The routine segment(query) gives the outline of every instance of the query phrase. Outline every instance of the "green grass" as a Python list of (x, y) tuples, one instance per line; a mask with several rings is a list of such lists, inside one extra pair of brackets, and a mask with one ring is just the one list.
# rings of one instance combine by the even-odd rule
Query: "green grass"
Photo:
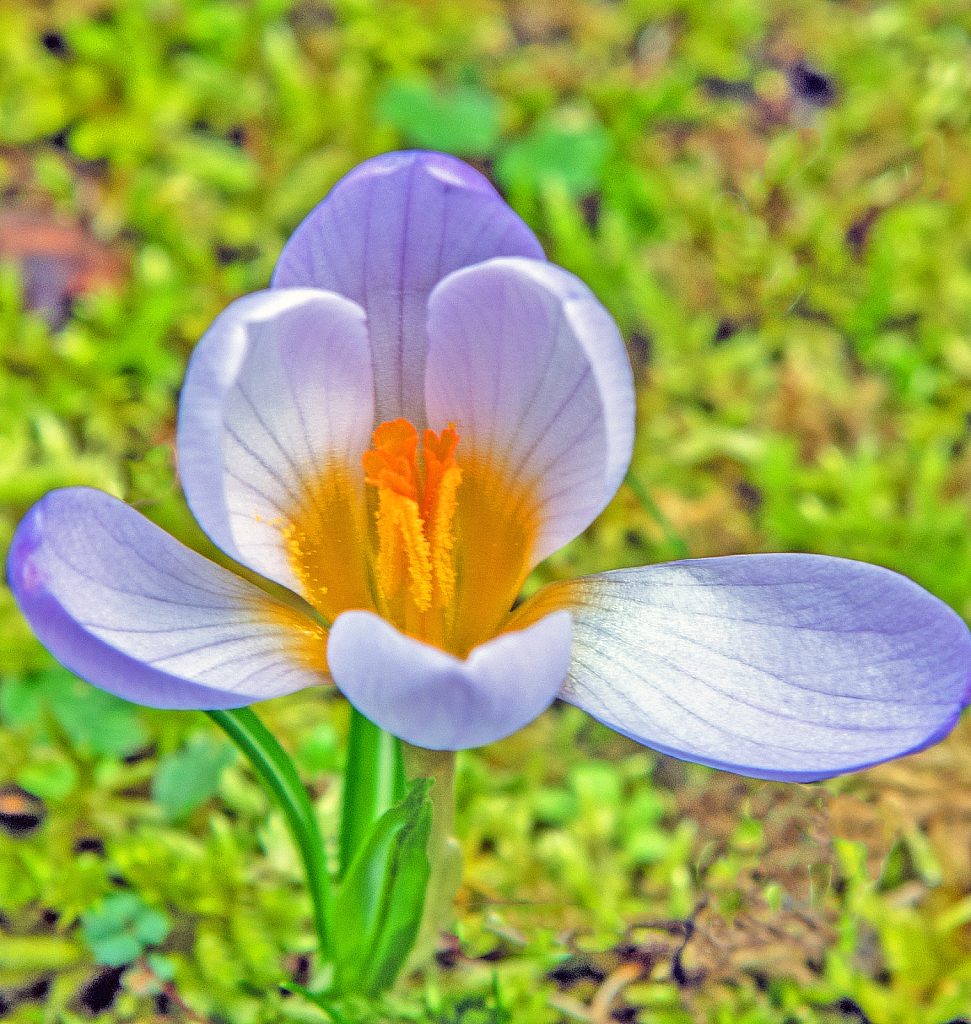
[[(639, 429), (633, 471), (656, 510), (625, 487), (593, 528), (541, 568), (533, 581), (675, 557), (681, 542), (694, 555), (797, 549), (856, 557), (902, 570), (971, 618), (971, 190), (971, 18), (963, 1), (651, 0), (492, 3), (289, 0), (118, 0), (41, 3), (0, 4), (0, 179), (5, 206), (68, 225), (118, 260), (113, 286), (80, 296), (55, 331), (21, 301), (24, 266), (11, 256), (0, 271), (0, 536), (5, 547), (21, 514), (49, 488), (85, 482), (127, 498), (190, 544), (211, 553), (178, 493), (171, 453), (176, 397), (188, 352), (217, 312), (238, 294), (264, 287), (285, 237), (342, 173), (369, 156), (399, 146), (436, 146), (477, 162), (539, 234), (551, 258), (582, 276), (611, 310), (628, 338), (639, 389)], [(466, 857), (453, 958), (406, 985), (374, 1020), (523, 1024), (629, 1019), (652, 1024), (836, 1024), (865, 1016), (875, 1024), (943, 1024), (971, 1012), (971, 778), (965, 726), (938, 749), (822, 787), (759, 784), (653, 755), (564, 706), (509, 740), (460, 758), (458, 822)], [(137, 896), (108, 940), (143, 949), (102, 1020), (322, 1021), (323, 1013), (277, 988), (312, 945), (309, 908), (283, 824), (244, 764), (229, 754), (202, 715), (134, 710), (68, 678), (37, 645), (5, 591), (0, 596), (0, 784), (17, 783), (41, 800), (46, 817), (34, 832), (0, 835), (0, 1003), (17, 1022), (87, 1021), (100, 948), (83, 922), (106, 921), (119, 891)], [(320, 693), (303, 693), (260, 707), (311, 785), (325, 832), (335, 838), (346, 706)]]

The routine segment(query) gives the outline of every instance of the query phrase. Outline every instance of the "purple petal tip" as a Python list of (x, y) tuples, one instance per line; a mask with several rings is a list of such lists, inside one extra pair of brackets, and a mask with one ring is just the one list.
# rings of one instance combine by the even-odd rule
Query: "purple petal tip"
[(333, 187), (335, 191), (362, 180), (385, 176), (414, 165), (436, 178), (446, 183), (472, 190), (494, 194), (496, 190), (484, 175), (460, 159), (441, 152), (417, 150), (405, 150), (385, 153), (370, 159), (352, 169)]

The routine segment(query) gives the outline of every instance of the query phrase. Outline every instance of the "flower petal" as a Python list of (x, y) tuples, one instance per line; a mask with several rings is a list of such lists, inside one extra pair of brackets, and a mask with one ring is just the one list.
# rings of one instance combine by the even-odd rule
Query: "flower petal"
[(923, 748), (946, 735), (971, 697), (971, 635), (958, 614), (907, 578), (880, 567), (842, 559), (803, 554), (772, 554), (715, 558), (610, 572), (555, 586), (540, 594), (536, 614), (551, 606), (570, 607), (574, 621), (574, 657), (561, 697), (621, 732), (664, 753), (754, 777), (794, 781), (812, 781), (851, 771)]
[(215, 709), (237, 707), (327, 681), (324, 631), (308, 619), (181, 544), (124, 503), (100, 491), (78, 487), (50, 492), (29, 511), (15, 533), (8, 560), (8, 580), (20, 607), (38, 638), (59, 661), (86, 680), (125, 699), (154, 707)]
[[(314, 521), (312, 532), (355, 535), (363, 505), (363, 477), (359, 456), (369, 447), (373, 413), (373, 393), (369, 347), (363, 310), (343, 296), (309, 289), (289, 289), (254, 293), (231, 304), (216, 320), (192, 352), (179, 407), (178, 448), (180, 475), (191, 510), (213, 541), (238, 561), (311, 599), (304, 582), (294, 573), (284, 536), (302, 510), (316, 519), (324, 516), (328, 503), (345, 522)], [(342, 568), (354, 574), (356, 544), (348, 540)], [(329, 488), (341, 491), (330, 503), (318, 494), (329, 472)]]
[(352, 170), (308, 216), (285, 245), (274, 274), (273, 287), (307, 286), (337, 292), (359, 303), (366, 310), (374, 355), (377, 423), (405, 416), (421, 430), (424, 420), (425, 317), (428, 294), (441, 279), (453, 271), (496, 256), (514, 255), (543, 260), (542, 249), (530, 230), (481, 174), (450, 155), (425, 152), (399, 152), (379, 156)]
[(622, 481), (630, 460), (634, 434), (634, 392), (630, 363), (617, 325), (585, 284), (561, 268), (529, 259), (497, 259), (454, 273), (438, 286), (429, 300), (429, 341), (426, 400), (430, 425), (438, 428), (455, 421), (462, 439), (459, 458), (504, 464), (504, 484), (533, 491), (540, 501), (540, 524), (532, 564), (541, 560), (578, 535), (605, 508)]
[(540, 715), (554, 700), (569, 666), (571, 625), (569, 612), (556, 611), (521, 631), (502, 634), (473, 649), (465, 660), (399, 632), (392, 624), (368, 611), (347, 611), (336, 620), (328, 637), (328, 661), (335, 682), (358, 710), (381, 727), (416, 745), (432, 749), (451, 750), (477, 747), (510, 735)]

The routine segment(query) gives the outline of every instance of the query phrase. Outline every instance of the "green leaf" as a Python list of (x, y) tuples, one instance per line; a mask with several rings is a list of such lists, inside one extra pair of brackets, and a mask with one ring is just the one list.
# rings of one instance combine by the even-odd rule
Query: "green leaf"
[(579, 197), (591, 192), (600, 186), (610, 142), (607, 132), (599, 123), (586, 118), (566, 118), (539, 124), (527, 137), (509, 146), (498, 159), (495, 170), (496, 176), (506, 189), (539, 188), (551, 183), (563, 186), (571, 197)]
[(499, 104), (495, 97), (481, 89), (471, 86), (459, 86), (453, 89), (436, 91), (430, 83), (412, 80), (394, 80), (387, 83), (378, 99), (376, 108), (378, 117), (401, 131), (409, 144), (422, 148), (444, 151), (463, 156), (486, 156), (492, 153), (498, 140), (500, 123)]
[(179, 168), (231, 194), (248, 191), (256, 188), (259, 182), (259, 167), (253, 158), (243, 150), (219, 139), (184, 138), (170, 145), (171, 157)]
[(74, 790), (78, 781), (78, 772), (74, 765), (58, 751), (35, 751), (31, 761), (17, 776), (17, 783), (31, 793), (45, 800), (62, 800)]
[(40, 718), (42, 707), (42, 696), (38, 680), (15, 677), (5, 677), (0, 686), (0, 720), (9, 727), (18, 728), (34, 723)]
[(295, 752), (294, 759), (301, 770), (312, 775), (335, 771), (339, 765), (341, 741), (338, 731), (331, 722), (321, 722), (307, 735), (303, 738)]
[(283, 812), (290, 832), (300, 853), (314, 910), (314, 916), (319, 945), (318, 953), (325, 961), (330, 953), (328, 921), (331, 883), (326, 854), (312, 803), (291, 759), (250, 707), (238, 709), (206, 712), (228, 735), (249, 760), (261, 781)]
[(133, 926), (135, 937), (142, 943), (146, 945), (153, 945), (161, 943), (169, 931), (169, 923), (165, 915), (158, 911), (147, 907), (135, 920)]
[(89, 941), (89, 947), (97, 963), (113, 967), (121, 966), (132, 962), (141, 954), (143, 947), (134, 936), (122, 933), (118, 933), (99, 940)]
[(136, 706), (78, 679), (65, 669), (55, 669), (43, 677), (42, 690), (49, 703), (55, 719), (77, 750), (99, 755), (126, 756), (147, 743), (149, 735)]
[(164, 940), (170, 929), (169, 921), (163, 913), (145, 905), (135, 892), (125, 891), (110, 894), (94, 907), (82, 914), (82, 935), (85, 943), (97, 962), (110, 966), (120, 966), (131, 962), (142, 954), (146, 946), (159, 944)]
[(12, 971), (61, 970), (65, 969), (83, 958), (82, 950), (71, 940), (57, 936), (12, 936), (0, 934), (0, 972)]
[(432, 779), (418, 779), (409, 784), (407, 795), (376, 822), (342, 882), (334, 907), (335, 919), (341, 926), (333, 934), (336, 992), (372, 996), (391, 987), (412, 949), (420, 926), (430, 872), (427, 850), (432, 821), (432, 804), (428, 794), (433, 783)]
[(134, 917), (143, 904), (134, 892), (125, 891), (112, 894), (106, 897), (96, 906), (82, 915), (82, 928), (85, 939), (89, 941), (99, 941), (112, 935), (123, 929), (128, 921)]
[(181, 749), (163, 757), (159, 763), (152, 781), (152, 797), (162, 808), (167, 817), (171, 820), (182, 818), (214, 795), (217, 790), (222, 772), (234, 759), (235, 751), (228, 743), (216, 741), (207, 735), (196, 735)]
[(176, 970), (176, 963), (173, 959), (154, 953), (148, 953), (146, 959), (149, 967), (160, 982), (170, 981), (175, 976)]
[(678, 559), (684, 559), (689, 557), (688, 545), (676, 534), (667, 518), (662, 512), (641, 482), (632, 472), (628, 472), (625, 478), (625, 482), (637, 499), (649, 517), (653, 519), (661, 529), (664, 534), (666, 541)]

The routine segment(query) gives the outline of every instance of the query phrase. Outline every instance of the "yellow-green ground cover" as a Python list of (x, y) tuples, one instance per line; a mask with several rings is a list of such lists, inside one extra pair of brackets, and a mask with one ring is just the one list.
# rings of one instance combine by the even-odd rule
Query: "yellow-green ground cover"
[[(285, 237), (344, 171), (374, 153), (406, 145), (450, 150), (487, 172), (541, 237), (551, 258), (584, 277), (617, 318), (629, 343), (641, 400), (633, 471), (644, 495), (625, 487), (598, 522), (530, 581), (674, 557), (786, 549), (848, 555), (901, 570), (971, 617), (971, 14), (965, 0), (527, 0), (507, 4), (485, 0), (0, 0), (0, 543), (47, 488), (83, 482), (120, 494), (189, 543), (212, 554), (179, 495), (171, 448), (178, 385), (193, 342), (231, 298), (264, 286)], [(965, 724), (934, 750), (822, 786), (758, 783), (653, 755), (568, 708), (557, 706), (518, 736), (460, 758), (459, 829), (467, 858), (455, 936), (433, 972), (410, 980), (384, 1008), (354, 1010), (353, 1021), (557, 1024), (564, 1021), (743, 1024), (937, 1024), (971, 1018), (971, 732)], [(325, 1015), (278, 985), (307, 978), (311, 928), (296, 856), (256, 780), (202, 715), (136, 710), (70, 678), (34, 642), (5, 590), (0, 605), (0, 1014), (17, 1021), (316, 1021)], [(311, 785), (327, 835), (335, 835), (347, 707), (330, 693), (305, 692), (260, 707)]]

